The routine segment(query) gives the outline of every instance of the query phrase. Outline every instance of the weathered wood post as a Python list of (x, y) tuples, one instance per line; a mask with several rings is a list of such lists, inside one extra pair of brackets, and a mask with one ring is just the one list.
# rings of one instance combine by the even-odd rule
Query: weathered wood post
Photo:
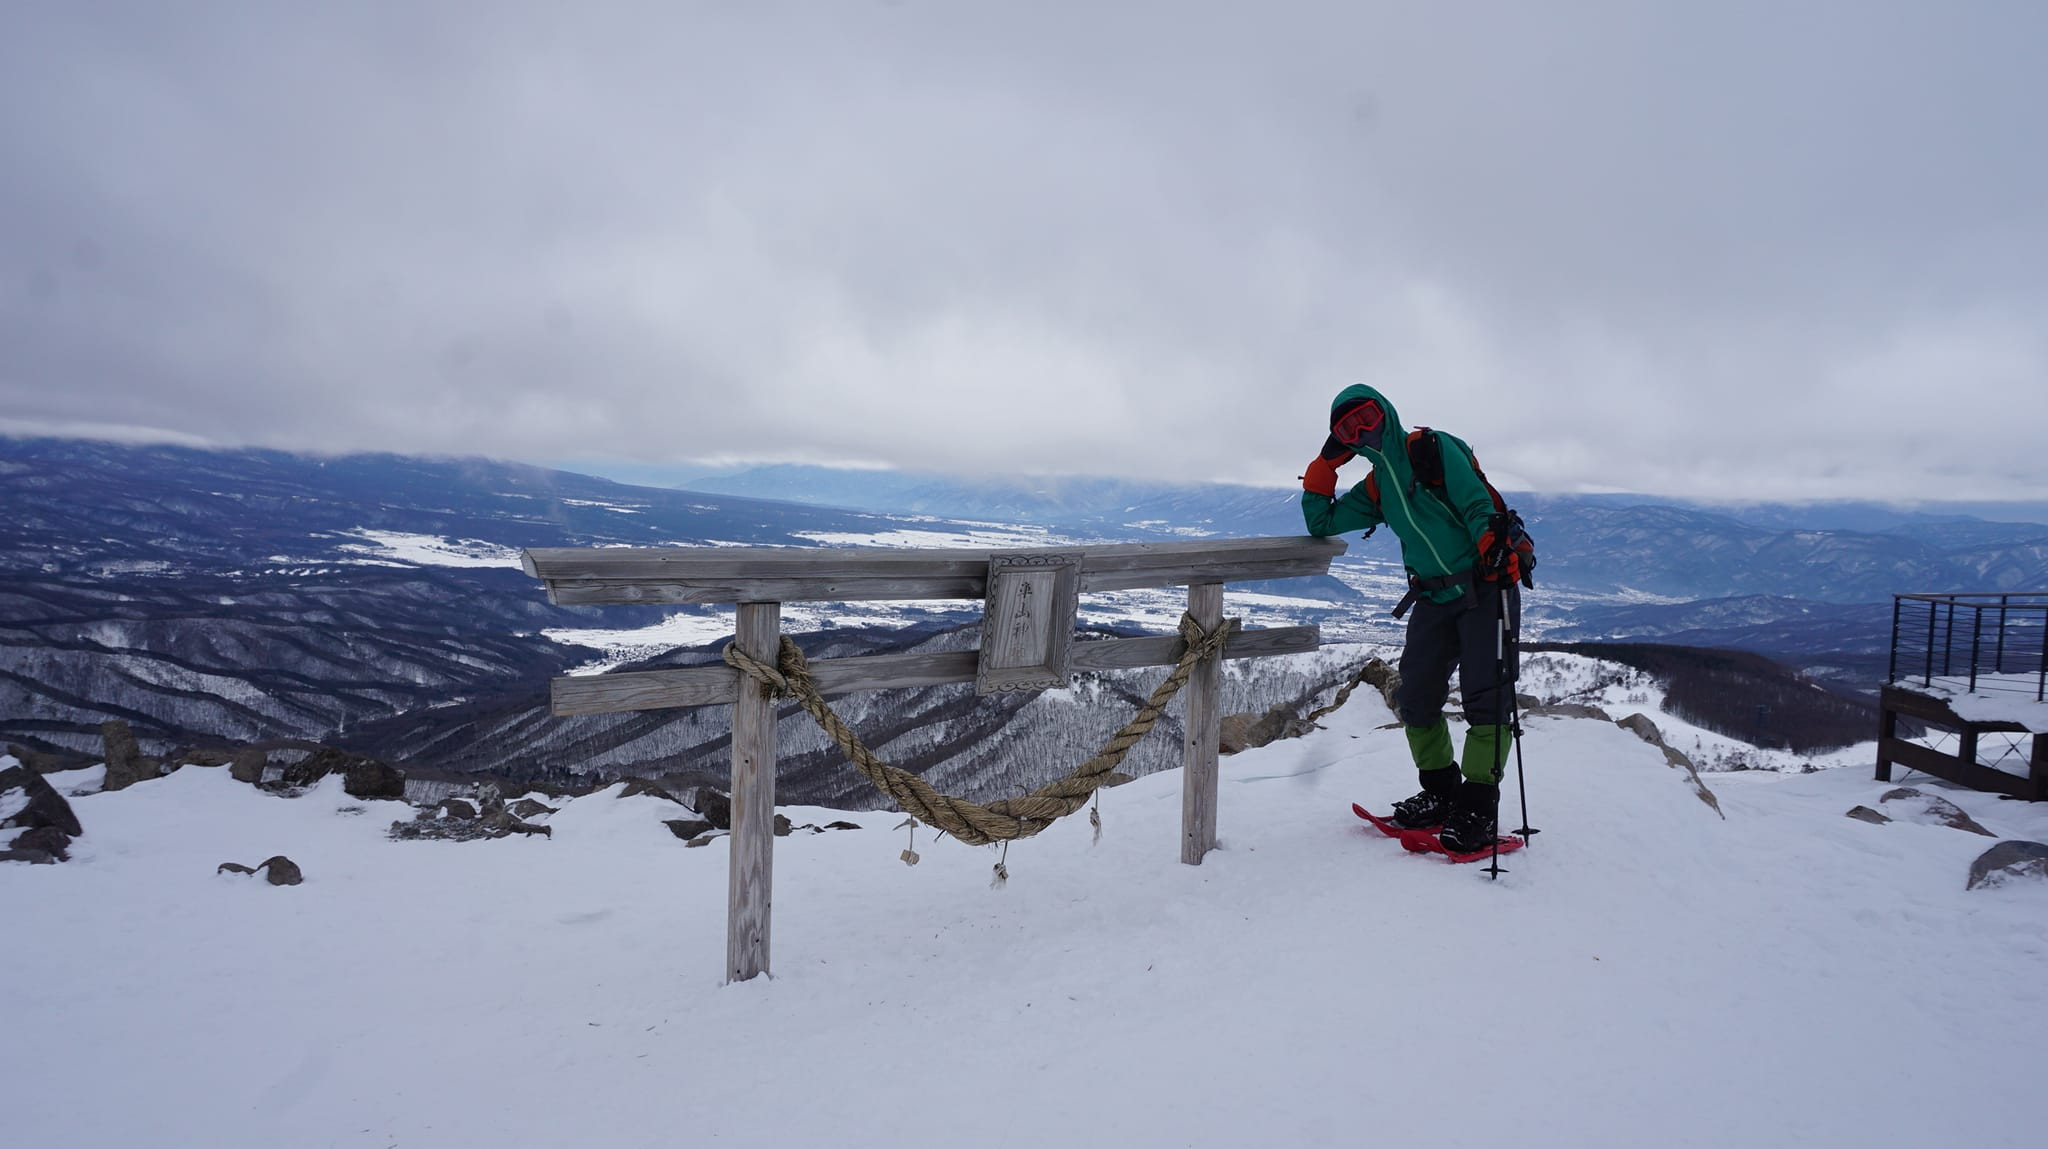
[(2033, 786), (2032, 801), (2048, 801), (2048, 734), (2034, 732), (2031, 741), (2030, 773)]
[[(728, 981), (743, 981), (769, 971), (772, 886), (773, 820), (775, 812), (776, 702), (766, 685), (740, 677), (733, 707), (731, 758), (731, 816), (729, 880)], [(736, 643), (740, 651), (772, 665), (778, 659), (780, 603), (744, 602), (737, 605)]]
[[(1221, 658), (1220, 650), (1196, 663), (1186, 684), (1184, 785), (1181, 862), (1197, 866), (1215, 845), (1219, 770)], [(1203, 581), (1189, 585), (1189, 615), (1206, 630), (1220, 625), (1223, 617), (1223, 583)]]
[(1875, 781), (1892, 782), (1892, 760), (1888, 747), (1897, 734), (1898, 714), (1892, 709), (1887, 700), (1880, 699), (1880, 726), (1877, 750)]

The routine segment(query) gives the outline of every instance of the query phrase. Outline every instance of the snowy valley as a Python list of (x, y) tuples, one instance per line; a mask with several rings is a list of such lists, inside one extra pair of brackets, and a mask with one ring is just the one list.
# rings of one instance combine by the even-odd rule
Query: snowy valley
[[(721, 770), (718, 724), (684, 714), (550, 718), (545, 683), (556, 675), (707, 662), (733, 629), (730, 608), (553, 607), (516, 565), (522, 547), (628, 545), (1086, 545), (1094, 541), (1299, 532), (1295, 496), (1286, 490), (1093, 482), (973, 484), (812, 468), (724, 476), (715, 492), (651, 488), (484, 460), (304, 456), (5, 438), (0, 489), (13, 513), (0, 526), (0, 744), (77, 757), (99, 753), (103, 721), (128, 722), (148, 754), (255, 745), (286, 761), (324, 743), (402, 763), (413, 777), (453, 784), (479, 771), (509, 782)], [(1870, 508), (1707, 508), (1525, 496), (1545, 558), (1525, 626), (1531, 641), (1639, 639), (1760, 651), (1852, 694), (1868, 691), (1882, 668), (1889, 607), (1866, 597), (1925, 579), (1960, 588), (2035, 585), (2048, 576), (2048, 527)], [(1315, 623), (1330, 643), (1395, 644), (1401, 631), (1387, 613), (1403, 589), (1394, 549), (1384, 538), (1357, 543), (1326, 578), (1232, 587), (1226, 609), (1252, 626)], [(814, 655), (950, 647), (972, 640), (976, 603), (792, 604), (786, 625)], [(1080, 621), (1089, 634), (1167, 633), (1185, 598), (1170, 589), (1084, 596)], [(899, 752), (970, 786), (983, 768), (966, 753), (1015, 713), (997, 705)], [(1237, 710), (1295, 704), (1345, 671), (1315, 662), (1249, 671), (1232, 678)], [(959, 692), (942, 689), (855, 701), (862, 720), (907, 729), (958, 706)], [(1099, 733), (1086, 709), (1054, 696), (1034, 703), (1032, 729), (1057, 732), (1062, 747)], [(799, 759), (785, 784), (803, 800), (851, 802), (851, 793)], [(803, 722), (785, 723), (783, 735), (800, 752), (820, 745)], [(1127, 697), (1131, 687), (1112, 676), (1093, 686)], [(950, 501), (957, 519), (927, 513)]]

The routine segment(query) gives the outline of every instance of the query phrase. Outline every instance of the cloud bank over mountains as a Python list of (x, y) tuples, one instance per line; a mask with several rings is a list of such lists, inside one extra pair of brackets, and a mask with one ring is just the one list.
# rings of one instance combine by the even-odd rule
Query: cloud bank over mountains
[(1132, 4), (941, 5), (877, 4), (187, 6), (29, 3), (0, 50), (0, 430), (167, 436), (213, 443), (649, 462), (749, 459), (1288, 483), (1318, 445), (1327, 397), (1354, 379), (1384, 387), (1411, 421), (1458, 430), (1507, 485), (1740, 497), (2040, 498), (2048, 471), (2035, 444), (2048, 396), (2048, 161), (2033, 143), (2048, 84), (2032, 59), (2048, 15), (2022, 4), (1741, 3), (1655, 14), (1627, 5)]

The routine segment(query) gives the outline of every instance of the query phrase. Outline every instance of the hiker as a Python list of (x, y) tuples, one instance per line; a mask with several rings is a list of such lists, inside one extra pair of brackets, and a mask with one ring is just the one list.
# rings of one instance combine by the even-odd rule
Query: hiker
[[(1399, 539), (1410, 588), (1394, 617), (1412, 609), (1399, 666), (1398, 710), (1419, 775), (1421, 792), (1395, 805), (1392, 820), (1401, 829), (1440, 829), (1444, 849), (1463, 854), (1490, 847), (1495, 841), (1500, 780), (1511, 742), (1510, 709), (1518, 660), (1512, 633), (1518, 614), (1516, 582), (1526, 579), (1535, 559), (1518, 519), (1500, 501), (1462, 440), (1442, 432), (1405, 432), (1392, 405), (1375, 388), (1354, 384), (1338, 394), (1331, 407), (1329, 438), (1303, 477), (1302, 509), (1309, 534), (1325, 536), (1389, 525)], [(1460, 771), (1444, 712), (1452, 669), (1458, 670), (1467, 729)], [(1337, 498), (1337, 469), (1357, 456), (1373, 467), (1365, 479)]]

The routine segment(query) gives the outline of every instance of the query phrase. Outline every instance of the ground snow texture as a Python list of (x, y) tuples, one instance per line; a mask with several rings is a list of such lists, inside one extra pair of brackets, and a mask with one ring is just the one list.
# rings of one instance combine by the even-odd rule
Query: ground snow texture
[[(726, 844), (687, 850), (659, 822), (672, 804), (594, 794), (554, 814), (555, 837), (460, 843), (385, 841), (400, 804), (351, 801), (332, 780), (296, 801), (266, 795), (204, 767), (75, 802), (87, 831), (68, 865), (1, 865), (4, 1141), (21, 1146), (1000, 1145), (2034, 1146), (2048, 1136), (2038, 1103), (2039, 1051), (2048, 1004), (2048, 885), (1964, 892), (1966, 867), (1991, 840), (1934, 826), (1865, 824), (1842, 815), (1886, 789), (1861, 770), (1713, 776), (1726, 821), (1634, 734), (1594, 720), (1536, 719), (1527, 738), (1531, 815), (1544, 832), (1501, 879), (1403, 851), (1349, 814), (1354, 799), (1381, 809), (1413, 788), (1403, 740), (1376, 699), (1361, 694), (1320, 733), (1224, 760), (1219, 849), (1197, 868), (1177, 863), (1180, 774), (1156, 775), (1104, 794), (1101, 843), (1079, 817), (1010, 850), (1007, 888), (989, 888), (993, 852), (918, 836), (922, 865), (904, 867), (894, 815), (851, 815), (867, 828), (777, 840), (772, 978), (723, 986)], [(1943, 790), (1999, 835), (2048, 840), (2048, 809)], [(305, 868), (298, 888), (213, 871), (279, 853)], [(840, 815), (791, 808), (799, 824)]]

